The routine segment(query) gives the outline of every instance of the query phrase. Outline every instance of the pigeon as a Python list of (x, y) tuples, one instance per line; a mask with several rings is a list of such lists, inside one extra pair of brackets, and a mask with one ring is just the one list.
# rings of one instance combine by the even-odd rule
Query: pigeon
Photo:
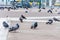
[(3, 22), (3, 26), (6, 28), (8, 28), (9, 27), (8, 22), (7, 24), (4, 20)]
[(15, 30), (19, 29), (19, 24), (16, 24), (16, 26), (14, 26), (10, 28), (9, 27), (9, 32), (13, 31), (17, 31)]
[(36, 21), (31, 27), (31, 29), (37, 29), (35, 28), (39, 25), (38, 24)]
[(53, 20), (56, 21), (60, 21), (60, 20), (54, 17)]
[(46, 21), (46, 24), (52, 24), (53, 22), (52, 18), (51, 20), (50, 18), (47, 23)]
[(21, 23), (23, 23), (23, 19), (21, 18), (19, 19)]
[(25, 13), (28, 13), (28, 11), (25, 11)]
[(52, 13), (52, 10), (49, 9), (47, 12), (50, 13), (48, 12)]
[(21, 14), (21, 18), (26, 19), (26, 17), (22, 15)]
[(39, 12), (41, 12), (41, 9), (39, 9)]
[(44, 7), (41, 9), (46, 9)]
[(26, 19), (26, 17), (22, 15), (21, 16), (19, 19), (21, 23), (23, 23), (23, 19)]

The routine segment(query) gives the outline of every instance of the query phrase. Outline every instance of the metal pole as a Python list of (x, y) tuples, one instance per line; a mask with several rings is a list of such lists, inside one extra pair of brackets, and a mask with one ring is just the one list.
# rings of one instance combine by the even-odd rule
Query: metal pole
[(15, 3), (15, 0), (14, 1)]
[(6, 1), (6, 6), (7, 4), (7, 0)]
[(41, 0), (39, 0), (39, 10), (41, 7)]
[(23, 6), (23, 0), (22, 1), (22, 8)]

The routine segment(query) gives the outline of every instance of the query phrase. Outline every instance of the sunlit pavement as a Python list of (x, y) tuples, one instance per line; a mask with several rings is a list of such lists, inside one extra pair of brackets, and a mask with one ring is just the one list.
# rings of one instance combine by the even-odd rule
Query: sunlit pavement
[[(30, 29), (30, 28), (33, 22), (27, 22), (21, 23), (18, 21), (11, 21), (11, 25), (16, 25), (14, 24), (19, 23), (20, 27), (17, 31), (18, 32), (13, 33), (15, 32), (10, 32), (8, 36), (8, 40), (60, 40), (60, 26), (59, 28), (60, 24), (60, 23), (53, 23), (52, 25), (48, 25), (44, 23), (38, 23), (38, 25), (37, 29), (32, 29), (34, 30)], [(60, 16), (60, 15), (55, 12), (51, 13), (47, 13), (47, 10), (49, 9), (44, 10), (46, 9), (43, 10), (42, 8), (43, 11), (42, 12), (38, 12), (39, 9), (35, 10), (37, 9), (32, 9), (34, 10), (30, 9), (29, 8), (28, 13), (25, 13), (26, 10), (24, 9), (25, 10), (21, 9), (20, 9), (17, 11), (16, 10), (14, 11), (15, 10), (7, 11), (7, 9), (3, 10), (5, 11), (0, 10), (1, 14), (0, 12), (0, 17), (7, 17), (5, 16), (14, 17), (20, 17), (21, 13), (22, 14), (27, 17), (42, 17), (55, 16)], [(18, 11), (21, 10), (23, 11)], [(58, 9), (58, 11), (59, 11), (59, 10)]]
[(22, 23), (18, 22), (11, 22), (12, 24), (10, 25), (14, 25), (15, 23), (19, 23), (20, 24), (20, 28), (17, 30), (18, 31), (14, 33), (14, 32), (9, 33), (8, 40), (60, 40), (60, 26), (59, 28), (60, 24), (60, 23), (56, 24), (58, 23), (53, 23), (52, 25), (48, 25), (45, 23), (38, 23), (39, 26), (35, 29), (30, 29), (30, 28), (32, 24), (32, 22), (26, 22)]

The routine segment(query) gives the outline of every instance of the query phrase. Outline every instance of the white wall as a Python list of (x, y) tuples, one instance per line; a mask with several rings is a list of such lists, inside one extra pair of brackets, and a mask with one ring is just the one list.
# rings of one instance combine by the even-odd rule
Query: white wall
[[(3, 0), (0, 0), (0, 5), (6, 5), (6, 0), (2, 1)], [(7, 5), (10, 5), (10, 1), (13, 1), (11, 0), (8, 1), (8, 0), (7, 1)]]
[(60, 0), (56, 0), (56, 2), (60, 2)]
[(49, 0), (49, 5), (51, 8), (52, 4), (52, 0)]
[(4, 1), (3, 3), (2, 0), (0, 0), (0, 5), (4, 5)]

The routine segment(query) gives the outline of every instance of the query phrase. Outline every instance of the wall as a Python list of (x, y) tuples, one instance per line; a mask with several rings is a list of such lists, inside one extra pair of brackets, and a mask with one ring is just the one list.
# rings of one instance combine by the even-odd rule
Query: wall
[(0, 0), (0, 5), (10, 5), (10, 1), (14, 1), (12, 0)]

